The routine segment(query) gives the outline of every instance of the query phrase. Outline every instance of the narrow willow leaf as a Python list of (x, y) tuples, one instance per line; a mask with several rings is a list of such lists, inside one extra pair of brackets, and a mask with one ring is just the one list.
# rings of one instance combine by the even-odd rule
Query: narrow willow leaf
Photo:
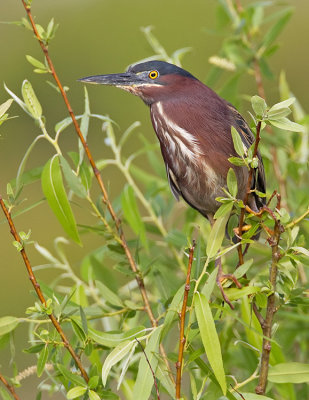
[(284, 14), (278, 21), (271, 25), (271, 27), (264, 37), (263, 41), (262, 46), (266, 48), (271, 45), (278, 36), (290, 18), (293, 12), (293, 10), (292, 9), (288, 9)]
[(121, 367), (122, 368), (120, 376), (118, 380), (117, 386), (117, 390), (121, 389), (120, 388), (126, 373), (129, 366), (129, 364), (134, 354), (136, 347), (138, 344), (139, 343), (135, 340), (130, 352)]
[(40, 119), (42, 115), (42, 108), (36, 96), (31, 84), (28, 80), (24, 80), (22, 84), (22, 95), (27, 108), (30, 114), (36, 119)]
[(11, 316), (5, 316), (0, 318), (0, 336), (4, 335), (12, 331), (16, 328), (19, 323), (19, 319), (15, 317)]
[(293, 250), (306, 256), (309, 257), (309, 250), (303, 247), (295, 246), (291, 248)]
[(216, 279), (218, 271), (217, 267), (216, 269), (215, 267), (214, 269), (209, 276), (201, 292), (208, 302), (210, 299), (210, 297), (215, 287), (216, 283)]
[(275, 383), (292, 383), (296, 384), (303, 383), (309, 383), (309, 364), (305, 364), (296, 362), (291, 362), (289, 363), (284, 363), (278, 364), (274, 366), (269, 369), (268, 380)]
[(126, 341), (120, 344), (112, 350), (106, 358), (103, 365), (102, 370), (102, 380), (103, 386), (106, 386), (106, 382), (110, 371), (113, 366), (124, 358), (131, 350), (134, 344), (134, 340), (130, 341)]
[(230, 301), (236, 300), (244, 296), (246, 296), (257, 293), (261, 291), (261, 288), (256, 286), (247, 286), (245, 287), (239, 288), (235, 288), (225, 289), (225, 292)]
[(195, 302), (195, 311), (198, 323), (203, 344), (209, 363), (213, 371), (215, 376), (219, 383), (223, 393), (225, 395), (227, 390), (225, 374), (223, 364), (220, 342), (218, 336), (213, 318), (210, 307), (208, 301), (205, 296), (197, 292), (194, 296)]
[(262, 97), (255, 95), (256, 96), (252, 96), (251, 101), (252, 107), (254, 111), (257, 116), (262, 117), (265, 115), (267, 107), (267, 105), (265, 101)]
[(123, 307), (123, 304), (120, 298), (111, 290), (105, 285), (101, 282), (97, 280), (98, 281), (95, 281), (96, 286), (98, 289), (103, 299), (104, 299), (111, 304), (116, 306), (119, 307)]
[(67, 379), (69, 383), (77, 385), (82, 385), (85, 383), (82, 377), (76, 374), (74, 374), (66, 367), (60, 364), (57, 364), (57, 368), (63, 376)]
[(283, 117), (275, 120), (269, 119), (269, 121), (272, 125), (281, 129), (290, 131), (295, 132), (302, 132), (302, 133), (306, 132), (306, 128), (304, 126), (297, 123), (291, 121), (287, 118)]
[(233, 207), (233, 202), (232, 200), (226, 203), (222, 204), (216, 212), (214, 216), (214, 219), (217, 219), (224, 216), (225, 214), (230, 213)]
[[(154, 384), (153, 376), (146, 359), (144, 354), (142, 352), (141, 357), (138, 369), (138, 372), (133, 391), (133, 400), (144, 400), (149, 398), (151, 393), (152, 388)], [(156, 353), (158, 353), (159, 347), (160, 338), (162, 329), (158, 326), (152, 334), (145, 348), (145, 352), (155, 374), (157, 368), (158, 360)]]
[(232, 138), (235, 150), (240, 157), (243, 157), (245, 154), (244, 144), (243, 143), (239, 133), (238, 132), (235, 128), (236, 127), (232, 126), (231, 129)]
[(180, 304), (182, 300), (184, 291), (184, 286), (182, 285), (177, 291), (168, 307), (168, 310), (165, 317), (162, 332), (162, 337), (164, 338), (167, 334), (169, 330), (171, 325), (173, 322), (175, 318), (179, 319), (179, 315), (178, 315)]
[(11, 105), (13, 101), (13, 99), (10, 99), (0, 105), (0, 118), (2, 117), (9, 108)]
[(47, 69), (45, 65), (41, 62), (33, 57), (29, 55), (26, 55), (26, 58), (29, 63), (38, 68), (42, 70), (45, 70), (46, 73), (46, 69)]
[(267, 116), (270, 119), (274, 120), (279, 119), (283, 117), (287, 117), (291, 112), (292, 111), (288, 108), (283, 108), (281, 109), (272, 111), (268, 111)]
[(48, 345), (45, 345), (39, 355), (37, 365), (37, 376), (40, 377), (44, 371), (45, 365), (48, 359), (49, 351)]
[(29, 156), (35, 145), (38, 140), (42, 138), (42, 136), (37, 136), (30, 145), (26, 151), (22, 160), (18, 168), (16, 179), (15, 193), (18, 193), (22, 185), (23, 181), (23, 176), (27, 160), (28, 160)]
[(121, 198), (121, 202), (124, 215), (130, 226), (135, 233), (135, 234), (139, 235), (141, 241), (144, 246), (148, 249), (148, 244), (146, 236), (146, 231), (144, 223), (142, 220), (137, 204), (134, 192), (131, 186), (127, 185), (123, 191)]
[(88, 391), (89, 400), (101, 400), (101, 398), (95, 391), (91, 390)]
[(237, 180), (235, 172), (233, 168), (230, 168), (227, 175), (227, 183), (228, 189), (232, 196), (235, 197), (236, 197), (238, 191)]
[(224, 237), (225, 232), (225, 228), (229, 217), (229, 213), (228, 213), (223, 216), (217, 219), (214, 224), (209, 235), (207, 243), (206, 253), (209, 258), (214, 257), (220, 248)]
[(7, 92), (20, 107), (29, 115), (31, 115), (27, 108), (26, 104), (17, 96), (9, 89), (8, 89), (6, 85), (4, 83), (4, 87)]
[[(95, 342), (104, 346), (112, 348), (117, 346), (121, 343), (125, 341), (131, 340), (135, 338), (138, 338), (144, 335), (147, 331), (146, 327), (140, 326), (136, 327), (129, 330), (125, 332), (112, 332), (114, 333), (98, 331), (94, 329), (89, 326), (88, 329), (88, 334), (91, 339)], [(74, 320), (75, 323), (81, 327), (82, 327), (81, 320), (75, 317), (71, 317), (71, 320)]]
[(43, 192), (47, 200), (49, 205), (65, 231), (76, 243), (81, 244), (76, 225), (75, 219), (64, 188), (58, 157), (55, 155), (47, 162), (43, 170), (41, 179)]
[(283, 109), (287, 108), (292, 105), (295, 101), (296, 100), (293, 96), (292, 98), (290, 98), (281, 102), (277, 103), (270, 108), (268, 112), (269, 113)]
[[(84, 113), (82, 116), (80, 127), (82, 133), (85, 140), (87, 140), (89, 126), (90, 114), (90, 106), (88, 92), (86, 86), (84, 86), (84, 100), (85, 104)], [(78, 142), (79, 150), (79, 165), (83, 160), (85, 151), (81, 141)]]
[(87, 388), (82, 386), (77, 386), (71, 389), (67, 392), (67, 399), (74, 399), (83, 395), (87, 390)]
[[(70, 117), (66, 117), (66, 118), (60, 121), (55, 125), (54, 129), (56, 133), (60, 133), (61, 132), (70, 125), (72, 124), (72, 118)], [(80, 116), (79, 114), (77, 117), (76, 115), (76, 120), (78, 120), (82, 118), (81, 114)]]
[(246, 165), (246, 163), (243, 159), (236, 157), (232, 157), (228, 158), (228, 161), (232, 164), (238, 166), (242, 166)]
[(76, 195), (81, 198), (86, 198), (87, 196), (87, 192), (79, 177), (74, 173), (66, 159), (61, 155), (60, 154), (60, 158), (62, 170), (66, 181), (69, 187), (72, 191)]

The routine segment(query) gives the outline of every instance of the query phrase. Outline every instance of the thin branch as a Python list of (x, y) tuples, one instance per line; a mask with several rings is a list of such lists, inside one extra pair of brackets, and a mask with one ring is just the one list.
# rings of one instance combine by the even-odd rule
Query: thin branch
[[(48, 315), (55, 328), (59, 334), (65, 347), (69, 352), (74, 360), (81, 373), (85, 381), (88, 382), (89, 378), (84, 368), (83, 367), (80, 359), (70, 344), (59, 323), (55, 316), (52, 314)], [(42, 304), (46, 306), (46, 301), (39, 285), (33, 272), (33, 270), (26, 252), (24, 247), (21, 247), (20, 253), (22, 257), (28, 273), (29, 278), (35, 290), (38, 297)], [(0, 194), (0, 204), (8, 223), (10, 227), (10, 231), (15, 240), (23, 246), (22, 241), (16, 229), (10, 213), (7, 208)]]
[(293, 228), (293, 227), (299, 223), (309, 215), (309, 207), (301, 216), (293, 220), (293, 221), (286, 225), (286, 228), (289, 229)]
[(146, 311), (153, 326), (156, 327), (157, 323), (152, 312), (143, 280), (141, 276), (131, 253), (129, 249), (121, 226), (121, 222), (115, 212), (109, 199), (108, 194), (101, 176), (86, 142), (81, 131), (67, 96), (54, 67), (47, 48), (38, 32), (32, 15), (30, 6), (26, 4), (25, 0), (21, 0), (26, 11), (34, 33), (40, 45), (50, 69), (51, 73), (55, 80), (66, 105), (67, 108), (73, 122), (74, 127), (83, 146), (87, 157), (90, 163), (101, 190), (103, 197), (103, 201), (107, 208), (115, 224), (121, 240), (121, 244), (129, 262), (131, 268), (135, 275), (142, 296)]
[(180, 331), (179, 346), (178, 359), (176, 365), (176, 372), (177, 370), (176, 379), (176, 399), (181, 399), (181, 383), (182, 373), (183, 355), (186, 339), (184, 335), (185, 323), (185, 318), (187, 306), (188, 297), (190, 289), (190, 282), (191, 270), (193, 261), (193, 257), (195, 248), (195, 241), (193, 241), (192, 245), (189, 250), (189, 258), (188, 267), (185, 286), (184, 293), (182, 308), (180, 316)]
[(157, 382), (157, 380), (154, 372), (147, 355), (142, 344), (141, 343), (136, 337), (135, 339), (141, 348), (147, 362), (151, 371), (154, 380), (155, 390), (156, 388), (157, 399), (160, 400), (160, 396), (158, 387)]
[(15, 391), (14, 387), (8, 383), (8, 382), (0, 372), (0, 380), (11, 394), (14, 398), (16, 400), (20, 400), (20, 398)]
[[(278, 267), (278, 263), (281, 257), (279, 246), (280, 237), (282, 232), (282, 227), (279, 221), (277, 219), (275, 222), (274, 235), (269, 240), (269, 242), (272, 247), (272, 261), (270, 269), (270, 276), (269, 278), (271, 286), (272, 292), (268, 297), (267, 303), (266, 316), (261, 325), (263, 333), (262, 353), (259, 380), (258, 384), (255, 390), (257, 394), (264, 394), (266, 389), (269, 365), (269, 361), (271, 349), (271, 334), (273, 318), (277, 310), (275, 305), (276, 297), (276, 283)], [(279, 200), (280, 202), (280, 195)]]

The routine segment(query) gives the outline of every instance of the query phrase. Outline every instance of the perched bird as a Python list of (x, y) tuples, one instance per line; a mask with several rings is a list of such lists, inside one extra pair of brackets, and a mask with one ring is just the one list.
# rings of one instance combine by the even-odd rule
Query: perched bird
[[(254, 136), (246, 122), (235, 108), (187, 71), (175, 65), (161, 61), (150, 61), (131, 65), (125, 73), (91, 76), (79, 80), (83, 82), (115, 86), (127, 91), (139, 97), (149, 106), (152, 123), (159, 141), (171, 190), (177, 200), (181, 196), (189, 205), (197, 210), (213, 224), (213, 216), (221, 204), (215, 200), (218, 196), (225, 196), (222, 189), (227, 187), (227, 174), (230, 167), (234, 168), (238, 184), (238, 199), (244, 199), (248, 178), (248, 168), (243, 166), (237, 167), (228, 162), (228, 157), (237, 156), (231, 134), (231, 127), (236, 128), (242, 140), (244, 148), (248, 149), (254, 140)], [(252, 189), (256, 189), (261, 192), (265, 192), (265, 175), (261, 157), (258, 153), (259, 162), (252, 183)], [(248, 204), (255, 212), (264, 205), (264, 198), (259, 197), (254, 191), (249, 195)], [(226, 301), (221, 282), (224, 276), (220, 262), (217, 282)]]

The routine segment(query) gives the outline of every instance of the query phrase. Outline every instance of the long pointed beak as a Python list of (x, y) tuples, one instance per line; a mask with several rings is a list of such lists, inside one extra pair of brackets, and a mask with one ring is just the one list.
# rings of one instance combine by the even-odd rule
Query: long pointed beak
[(87, 83), (95, 84), (99, 84), (115, 86), (122, 86), (120, 87), (127, 86), (137, 85), (141, 84), (146, 83), (144, 79), (133, 73), (127, 72), (126, 73), (122, 73), (102, 75), (91, 76), (79, 79), (79, 81)]

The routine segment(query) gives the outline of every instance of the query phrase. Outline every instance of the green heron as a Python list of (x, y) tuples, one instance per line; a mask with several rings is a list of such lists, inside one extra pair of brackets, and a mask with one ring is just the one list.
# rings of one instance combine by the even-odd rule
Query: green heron
[[(248, 149), (254, 141), (254, 137), (248, 125), (236, 109), (191, 74), (178, 66), (162, 61), (151, 61), (131, 65), (125, 73), (91, 76), (79, 80), (83, 82), (115, 86), (139, 96), (150, 108), (150, 113), (153, 126), (159, 141), (171, 190), (177, 200), (181, 197), (192, 207), (197, 210), (213, 224), (213, 216), (221, 204), (215, 199), (220, 196), (225, 196), (222, 188), (227, 188), (227, 173), (230, 167), (234, 169), (238, 184), (238, 199), (245, 198), (249, 170), (245, 167), (236, 167), (229, 162), (228, 157), (237, 156), (231, 134), (231, 127), (236, 128), (242, 140), (244, 148)], [(258, 153), (259, 162), (252, 183), (252, 189), (256, 189), (261, 192), (265, 192), (265, 175), (261, 157)], [(249, 196), (248, 205), (256, 211), (264, 205), (264, 198), (259, 197), (253, 190)], [(222, 288), (221, 281), (225, 276), (222, 272), (221, 261), (219, 267), (217, 282), (225, 300), (230, 304)]]

